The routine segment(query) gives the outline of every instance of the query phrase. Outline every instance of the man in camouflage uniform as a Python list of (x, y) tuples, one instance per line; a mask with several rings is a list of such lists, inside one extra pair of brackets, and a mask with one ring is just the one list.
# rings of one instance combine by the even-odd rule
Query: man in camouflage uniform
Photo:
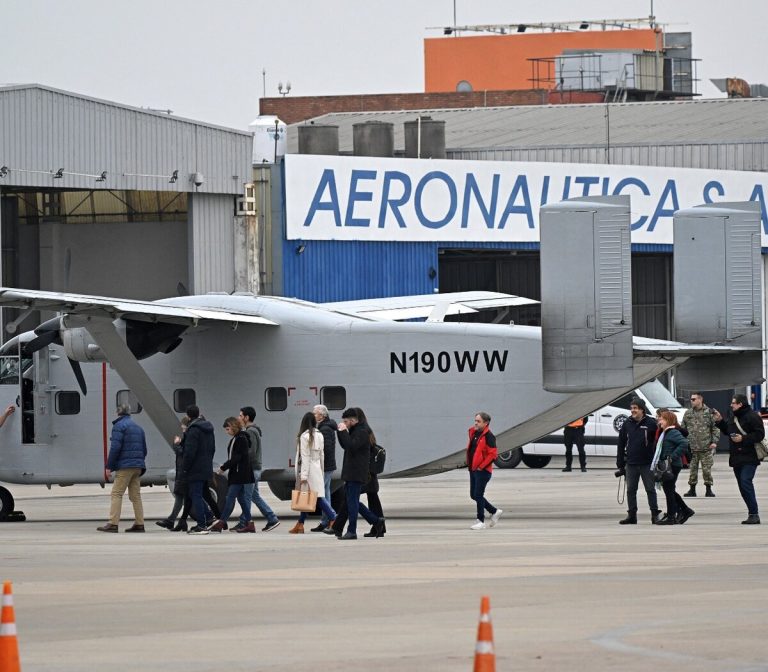
[(715, 497), (712, 487), (713, 483), (712, 470), (714, 459), (714, 455), (720, 435), (720, 430), (716, 427), (712, 412), (704, 403), (702, 393), (696, 392), (691, 394), (691, 408), (686, 411), (681, 424), (688, 432), (688, 439), (692, 454), (689, 477), (689, 492), (683, 493), (685, 497), (697, 497), (696, 489), (699, 463), (701, 464), (707, 497)]

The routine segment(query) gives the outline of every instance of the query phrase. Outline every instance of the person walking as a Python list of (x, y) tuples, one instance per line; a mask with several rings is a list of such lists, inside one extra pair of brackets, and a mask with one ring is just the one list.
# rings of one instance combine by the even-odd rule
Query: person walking
[[(323, 464), (324, 436), (316, 427), (316, 420), (313, 412), (306, 412), (302, 419), (296, 441), (295, 471), (296, 477), (296, 489), (300, 490), (305, 487), (318, 494), (317, 503), (324, 515), (330, 520), (332, 525), (336, 518), (336, 513), (331, 506), (329, 501), (324, 497)], [(304, 525), (309, 513), (302, 511), (297, 522), (289, 532), (291, 534), (304, 534)]]
[(468, 429), (469, 440), (466, 450), (466, 462), (469, 470), (470, 480), (470, 498), (476, 502), (477, 519), (474, 524), (469, 527), (473, 530), (481, 530), (486, 529), (485, 518), (485, 511), (489, 512), (491, 516), (489, 526), (494, 527), (497, 523), (504, 510), (494, 507), (485, 497), (485, 490), (492, 476), (493, 465), (497, 455), (496, 439), (489, 427), (491, 416), (485, 412), (478, 412), (474, 418), (474, 426)]
[[(342, 540), (354, 540), (358, 538), (356, 533), (358, 512), (374, 527), (376, 537), (383, 535), (385, 520), (383, 516), (378, 516), (359, 502), (361, 491), (368, 481), (370, 472), (370, 453), (372, 445), (375, 445), (375, 439), (367, 423), (359, 417), (358, 408), (347, 408), (342, 415), (342, 422), (338, 424), (337, 437), (340, 445), (344, 451), (341, 476), (345, 483), (345, 494), (348, 513), (347, 533), (337, 537)], [(333, 525), (324, 532), (333, 534)]]
[(184, 438), (183, 465), (182, 475), (188, 487), (193, 513), (197, 524), (187, 532), (191, 534), (208, 534), (207, 523), (213, 520), (213, 514), (203, 498), (203, 493), (213, 475), (213, 459), (215, 452), (215, 443), (214, 428), (210, 422), (201, 417), (199, 408), (195, 405), (187, 407), (186, 414), (191, 419)]
[[(190, 420), (187, 416), (183, 416), (180, 421), (181, 435), (174, 436), (173, 448), (175, 455), (175, 474), (172, 485), (172, 493), (174, 497), (174, 505), (170, 514), (165, 518), (159, 521), (156, 521), (156, 525), (173, 532), (175, 520), (179, 513), (183, 510), (187, 495), (187, 486), (183, 476), (183, 439)], [(187, 527), (186, 520), (186, 516), (179, 519), (179, 532), (183, 528), (185, 532)]]
[[(279, 526), (280, 522), (273, 510), (260, 495), (258, 487), (262, 471), (262, 436), (261, 429), (254, 424), (256, 415), (255, 409), (251, 406), (245, 406), (240, 409), (239, 418), (247, 434), (250, 444), (250, 455), (255, 480), (252, 495), (252, 501), (266, 520), (266, 525), (262, 528), (262, 532), (268, 532)], [(234, 530), (236, 531), (246, 524), (242, 515)]]
[[(337, 423), (329, 417), (329, 411), (325, 405), (315, 405), (312, 411), (317, 424), (317, 428), (322, 434), (324, 441), (323, 466), (324, 490), (324, 496), (329, 505), (331, 501), (331, 489), (332, 477), (337, 467), (335, 454)], [(324, 512), (320, 523), (309, 531), (314, 532), (319, 532), (323, 531), (330, 526), (330, 521)]]
[(725, 419), (716, 408), (711, 411), (718, 428), (729, 435), (730, 440), (729, 447), (730, 451), (729, 464), (733, 469), (740, 493), (748, 509), (748, 516), (741, 524), (761, 524), (753, 480), (760, 461), (755, 450), (755, 444), (760, 443), (765, 436), (764, 425), (759, 415), (750, 408), (746, 396), (739, 394), (733, 397), (731, 403), (731, 413)]
[(661, 481), (662, 488), (666, 496), (667, 510), (665, 515), (657, 521), (657, 525), (663, 525), (684, 524), (695, 512), (686, 505), (684, 501), (676, 491), (676, 484), (677, 478), (682, 468), (682, 457), (688, 445), (688, 441), (679, 430), (675, 414), (668, 410), (664, 410), (659, 414), (658, 424), (660, 431), (657, 440), (655, 453), (651, 465), (651, 469), (653, 473), (659, 460), (669, 460), (672, 477)]
[(233, 531), (240, 533), (255, 533), (255, 527), (251, 517), (251, 510), (252, 492), (255, 480), (249, 452), (250, 447), (249, 438), (243, 429), (240, 419), (233, 417), (227, 417), (224, 422), (223, 426), (227, 434), (231, 437), (228, 446), (228, 460), (218, 468), (219, 475), (224, 475), (227, 471), (228, 487), (225, 503), (220, 518), (213, 523), (208, 529), (212, 532), (220, 532), (226, 528), (226, 523), (234, 508), (235, 500), (239, 503), (242, 512), (241, 521), (245, 524), (235, 527)]
[(108, 480), (114, 473), (114, 480), (111, 493), (110, 517), (108, 523), (97, 528), (101, 532), (118, 532), (123, 498), (126, 488), (134, 510), (135, 523), (124, 532), (141, 533), (145, 532), (143, 507), (140, 490), (140, 478), (146, 471), (146, 461), (147, 450), (144, 430), (131, 419), (129, 405), (119, 405), (117, 409), (117, 417), (113, 422), (110, 445), (105, 474)]
[(647, 415), (647, 406), (642, 399), (635, 397), (630, 401), (630, 415), (620, 428), (617, 449), (617, 475), (624, 475), (626, 479), (626, 490), (628, 509), (626, 517), (618, 522), (623, 525), (637, 524), (637, 491), (641, 478), (645, 489), (650, 510), (652, 524), (656, 524), (660, 513), (657, 504), (657, 498), (654, 479), (650, 467), (655, 452), (654, 439), (657, 428), (657, 422)]
[(706, 490), (705, 497), (715, 497), (713, 490), (713, 478), (712, 471), (715, 453), (720, 436), (720, 431), (717, 427), (712, 412), (704, 403), (703, 395), (699, 392), (695, 392), (690, 395), (691, 407), (684, 414), (681, 426), (688, 430), (688, 439), (691, 451), (691, 458), (688, 481), (689, 489), (683, 496), (688, 497), (697, 497), (696, 488), (698, 480), (698, 470), (700, 465)]
[(582, 472), (586, 472), (585, 433), (585, 427), (588, 421), (588, 415), (570, 423), (564, 427), (564, 444), (566, 449), (565, 458), (565, 466), (562, 471), (567, 472), (572, 471), (573, 451), (573, 445), (576, 444), (578, 452), (580, 467)]

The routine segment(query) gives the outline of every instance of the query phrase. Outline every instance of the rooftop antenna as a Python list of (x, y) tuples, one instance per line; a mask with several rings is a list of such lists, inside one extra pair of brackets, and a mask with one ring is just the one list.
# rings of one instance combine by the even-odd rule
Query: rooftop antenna
[(264, 68), (262, 69), (263, 87), (263, 98), (266, 98), (266, 69)]

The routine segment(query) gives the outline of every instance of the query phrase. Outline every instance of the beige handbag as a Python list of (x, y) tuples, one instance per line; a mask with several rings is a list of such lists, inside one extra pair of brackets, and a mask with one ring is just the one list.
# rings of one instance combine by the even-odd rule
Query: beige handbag
[(291, 509), (294, 511), (311, 513), (315, 511), (317, 504), (317, 500), (318, 496), (317, 492), (310, 490), (308, 484), (303, 484), (297, 489), (292, 490), (291, 501)]

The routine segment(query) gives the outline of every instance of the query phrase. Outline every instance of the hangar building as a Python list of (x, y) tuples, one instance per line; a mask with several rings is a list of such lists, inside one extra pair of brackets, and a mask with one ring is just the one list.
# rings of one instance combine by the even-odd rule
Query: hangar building
[[(4, 286), (149, 299), (192, 293), (258, 289), (258, 264), (248, 250), (256, 237), (254, 218), (236, 213), (237, 198), (244, 195), (244, 185), (252, 181), (252, 133), (187, 120), (164, 113), (96, 99), (35, 84), (0, 87), (0, 185), (2, 257), (2, 282)], [(3, 311), (9, 321), (13, 311)]]

